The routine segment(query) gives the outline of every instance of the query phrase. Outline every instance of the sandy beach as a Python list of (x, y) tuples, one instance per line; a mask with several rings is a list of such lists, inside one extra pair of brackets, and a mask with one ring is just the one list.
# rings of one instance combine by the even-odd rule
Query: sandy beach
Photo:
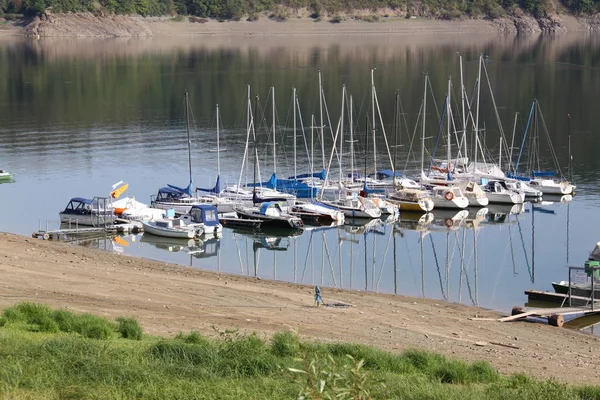
[(0, 308), (24, 301), (34, 301), (77, 312), (88, 312), (107, 317), (130, 316), (139, 319), (147, 334), (173, 336), (180, 332), (198, 330), (207, 335), (215, 335), (214, 326), (220, 329), (238, 329), (243, 332), (256, 332), (264, 336), (279, 331), (296, 330), (304, 339), (324, 341), (347, 341), (361, 343), (392, 351), (414, 348), (422, 349), (469, 361), (487, 360), (502, 373), (525, 373), (543, 379), (552, 378), (566, 383), (597, 384), (600, 374), (600, 338), (542, 323), (489, 321), (472, 318), (498, 318), (498, 312), (438, 301), (383, 294), (322, 288), (325, 303), (339, 302), (353, 305), (347, 308), (329, 307), (314, 307), (313, 287), (204, 271), (80, 247), (64, 243), (40, 240), (9, 234), (0, 234)]

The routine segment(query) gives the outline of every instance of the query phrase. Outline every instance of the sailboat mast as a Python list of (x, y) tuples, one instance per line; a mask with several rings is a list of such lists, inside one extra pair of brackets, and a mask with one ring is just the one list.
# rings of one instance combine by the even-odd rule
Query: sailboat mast
[(271, 87), (272, 93), (272, 122), (273, 144), (273, 172), (276, 173), (276, 147), (275, 126), (275, 94), (274, 87)]
[(465, 105), (465, 89), (464, 85), (463, 66), (463, 62), (462, 55), (459, 56), (460, 72), (461, 98), (462, 108), (462, 121), (463, 131), (462, 140), (464, 144), (464, 156), (466, 160), (467, 156), (468, 158), (466, 137), (467, 123)]
[(350, 169), (351, 179), (353, 182), (354, 174), (354, 150), (353, 129), (353, 98), (351, 94), (350, 97), (349, 101), (350, 115), (350, 164), (351, 162)]
[(519, 114), (517, 111), (515, 114), (515, 118), (513, 127), (513, 131), (511, 141), (511, 145), (509, 150), (508, 165), (508, 170), (509, 172), (512, 168), (512, 154), (514, 147), (514, 143), (516, 131), (517, 122)]
[(573, 179), (572, 170), (572, 162), (571, 141), (571, 117), (569, 112), (568, 117), (568, 155), (569, 159), (568, 166), (569, 171), (568, 178), (569, 176), (569, 180), (571, 183)]
[(422, 129), (421, 152), (421, 172), (425, 171), (424, 170), (424, 161), (425, 141), (425, 128), (426, 104), (427, 92), (428, 76), (426, 73), (425, 75), (423, 105)]
[(297, 167), (296, 140), (297, 128), (296, 123), (297, 125), (296, 108), (296, 89), (297, 88), (293, 87), (293, 135), (294, 133), (293, 140), (293, 144), (294, 166), (294, 176), (296, 179), (297, 175)]
[(342, 181), (342, 177), (343, 171), (342, 172), (343, 148), (343, 142), (344, 124), (345, 100), (346, 92), (346, 88), (345, 83), (343, 86), (342, 99), (340, 127), (341, 136), (340, 140), (339, 161), (339, 181), (341, 186)]
[(188, 92), (185, 92), (185, 103), (186, 123), (186, 127), (188, 146), (188, 162), (189, 172), (190, 184), (192, 181), (192, 175), (191, 152), (191, 148), (190, 125), (190, 118), (189, 101)]
[(310, 165), (311, 169), (310, 172), (313, 173), (314, 171), (314, 135), (315, 119), (314, 115), (311, 115), (311, 139), (310, 137), (311, 146)]
[(320, 117), (320, 123), (321, 143), (323, 169), (325, 169), (325, 163), (324, 140), (324, 135), (323, 112), (323, 96), (322, 83), (321, 70), (318, 71), (319, 91), (319, 95)]
[(483, 56), (484, 55), (480, 54), (479, 63), (478, 73), (477, 90), (476, 116), (475, 119), (475, 144), (474, 157), (475, 169), (476, 167), (478, 150), (479, 148), (478, 142), (479, 126), (479, 119), (480, 97), (481, 75), (481, 71), (483, 60)]
[(217, 142), (217, 175), (220, 176), (220, 136), (219, 127), (220, 129), (219, 122), (219, 117), (220, 119), (219, 112), (219, 106), (217, 103), (216, 108), (216, 116)]
[[(375, 111), (375, 96), (374, 73), (374, 69), (371, 69), (371, 90), (372, 112), (372, 133), (373, 145), (374, 159), (373, 157), (374, 171), (372, 172), (377, 173), (377, 165), (376, 142), (376, 134)], [(366, 170), (365, 172), (365, 184), (366, 182)]]
[(369, 120), (368, 115), (365, 119), (365, 146), (364, 167), (364, 181), (363, 188), (366, 188), (367, 182), (366, 178), (367, 176), (367, 163), (368, 143), (369, 122)]
[[(400, 92), (396, 91), (395, 102), (395, 107), (394, 130), (394, 155), (392, 169), (393, 175), (392, 179), (394, 190), (396, 186), (396, 160), (398, 144), (398, 130), (400, 121), (399, 104), (399, 93)], [(394, 237), (394, 250), (395, 248), (395, 235)]]
[(451, 107), (450, 103), (451, 103), (450, 97), (451, 89), (451, 76), (448, 79), (448, 86), (446, 106), (447, 122), (447, 164), (448, 162), (447, 169), (447, 173), (449, 178), (451, 171), (450, 172), (451, 159), (451, 143), (450, 145), (451, 139)]

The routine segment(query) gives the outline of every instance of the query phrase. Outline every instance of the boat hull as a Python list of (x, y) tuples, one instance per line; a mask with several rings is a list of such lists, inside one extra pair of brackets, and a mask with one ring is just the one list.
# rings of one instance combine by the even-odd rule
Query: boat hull
[(199, 235), (197, 231), (193, 229), (185, 229), (165, 228), (159, 227), (155, 225), (154, 221), (143, 221), (144, 231), (151, 234), (158, 236), (173, 238), (191, 239)]
[(113, 213), (108, 214), (94, 215), (95, 214), (83, 215), (64, 213), (59, 213), (60, 222), (64, 224), (76, 225), (91, 226), (101, 226), (110, 225), (115, 222), (116, 217)]
[(291, 218), (284, 217), (266, 216), (259, 213), (248, 212), (241, 210), (236, 210), (236, 213), (239, 219), (260, 220), (261, 222), (260, 227), (263, 228), (290, 229), (295, 229), (302, 228), (303, 224), (301, 219), (297, 217)]
[[(592, 292), (590, 284), (575, 284), (571, 283), (571, 295), (576, 296), (584, 297), (588, 298), (591, 297)], [(556, 293), (567, 294), (569, 293), (569, 285), (567, 281), (562, 281), (558, 283), (552, 281), (552, 285)], [(596, 299), (600, 299), (600, 282), (596, 282), (594, 286), (594, 296)]]

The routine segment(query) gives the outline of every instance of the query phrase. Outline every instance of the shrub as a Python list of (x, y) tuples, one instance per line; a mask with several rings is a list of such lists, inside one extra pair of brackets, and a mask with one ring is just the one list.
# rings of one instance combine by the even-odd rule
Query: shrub
[(85, 314), (78, 316), (75, 330), (85, 338), (100, 339), (104, 340), (111, 338), (115, 328), (113, 323), (103, 318), (94, 316), (90, 314)]
[(269, 15), (269, 18), (278, 22), (282, 22), (287, 20), (290, 17), (289, 12), (287, 8), (283, 6), (279, 5), (278, 4), (272, 14)]
[(344, 20), (342, 16), (338, 14), (335, 14), (330, 20), (329, 22), (332, 23), (339, 23), (343, 21)]
[(278, 357), (293, 357), (298, 355), (300, 350), (300, 344), (299, 340), (297, 336), (294, 332), (278, 332), (273, 335), (272, 340), (271, 348), (271, 352)]
[(75, 331), (76, 325), (76, 321), (77, 317), (72, 313), (68, 311), (64, 310), (55, 310), (53, 313), (53, 317), (54, 321), (58, 324), (60, 330), (64, 332), (71, 332)]
[(30, 324), (38, 324), (46, 318), (51, 316), (52, 312), (49, 307), (41, 304), (27, 302), (23, 302), (4, 310), (3, 315), (9, 322), (24, 322)]
[(200, 332), (196, 331), (194, 331), (189, 334), (190, 335), (186, 335), (180, 332), (176, 337), (177, 340), (181, 340), (186, 343), (195, 344), (201, 344), (208, 345), (209, 341), (205, 338), (201, 336)]
[(138, 340), (142, 340), (143, 331), (142, 327), (139, 325), (138, 321), (132, 318), (120, 317), (116, 320), (118, 324), (117, 330), (121, 335), (124, 339)]
[(54, 320), (49, 317), (45, 317), (38, 323), (40, 332), (55, 333), (60, 331), (60, 328), (58, 323)]

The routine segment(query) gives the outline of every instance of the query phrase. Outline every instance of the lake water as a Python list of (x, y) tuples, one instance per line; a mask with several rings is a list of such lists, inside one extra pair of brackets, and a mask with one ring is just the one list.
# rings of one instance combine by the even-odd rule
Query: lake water
[[(480, 216), (472, 211), (466, 219), (455, 219), (452, 227), (445, 226), (454, 214), (434, 210), (434, 220), (426, 226), (403, 214), (400, 222), (310, 230), (294, 237), (258, 237), (225, 229), (222, 238), (197, 246), (138, 235), (90, 240), (81, 244), (204, 269), (317, 285), (357, 289), (447, 300), (505, 311), (526, 301), (525, 289), (552, 290), (551, 281), (568, 280), (568, 264), (581, 265), (600, 237), (594, 232), (600, 221), (597, 179), (600, 164), (597, 128), (600, 85), (600, 50), (598, 36), (576, 36), (513, 38), (460, 35), (440, 37), (395, 36), (274, 38), (194, 37), (164, 40), (34, 40), (0, 38), (0, 168), (13, 172), (17, 182), (0, 185), (0, 230), (27, 235), (58, 220), (58, 213), (72, 197), (107, 196), (112, 184), (123, 179), (130, 184), (129, 194), (144, 202), (164, 184), (188, 185), (187, 143), (183, 118), (183, 93), (189, 92), (194, 124), (192, 131), (192, 168), (196, 186), (213, 186), (217, 173), (215, 108), (218, 102), (221, 114), (221, 176), (226, 183), (238, 183), (245, 143), (247, 84), (255, 106), (262, 177), (264, 181), (273, 170), (271, 138), (267, 135), (272, 119), (270, 87), (275, 87), (277, 131), (277, 171), (280, 176), (293, 173), (292, 87), (296, 87), (307, 141), (298, 144), (298, 172), (307, 172), (312, 114), (319, 124), (318, 69), (321, 73), (329, 117), (323, 124), (334, 127), (340, 115), (342, 84), (354, 98), (357, 165), (364, 166), (364, 119), (370, 108), (371, 68), (387, 135), (393, 130), (396, 91), (400, 97), (405, 124), (400, 131), (398, 165), (412, 172), (420, 155), (418, 134), (409, 152), (422, 101), (424, 72), (428, 72), (438, 109), (442, 108), (449, 75), (459, 85), (458, 53), (463, 56), (466, 92), (474, 92), (479, 53), (485, 54), (487, 74), (505, 134), (511, 138), (515, 111), (520, 113), (515, 144), (519, 142), (533, 98), (538, 99), (560, 164), (579, 187), (574, 199), (551, 198), (543, 203), (510, 209), (494, 206)], [(492, 107), (488, 78), (482, 76), (481, 115), (483, 138), (491, 154), (497, 154), (499, 129)], [(427, 136), (435, 138), (438, 129), (434, 103), (430, 93)], [(317, 139), (313, 139), (315, 170), (322, 167), (322, 155)], [(572, 170), (568, 172), (569, 113), (571, 117)], [(385, 154), (380, 150), (377, 165), (387, 169)], [(542, 164), (549, 164), (550, 152), (542, 153)], [(376, 148), (385, 148), (381, 135)], [(435, 139), (426, 140), (431, 152)], [(375, 162), (368, 154), (369, 168)]]

